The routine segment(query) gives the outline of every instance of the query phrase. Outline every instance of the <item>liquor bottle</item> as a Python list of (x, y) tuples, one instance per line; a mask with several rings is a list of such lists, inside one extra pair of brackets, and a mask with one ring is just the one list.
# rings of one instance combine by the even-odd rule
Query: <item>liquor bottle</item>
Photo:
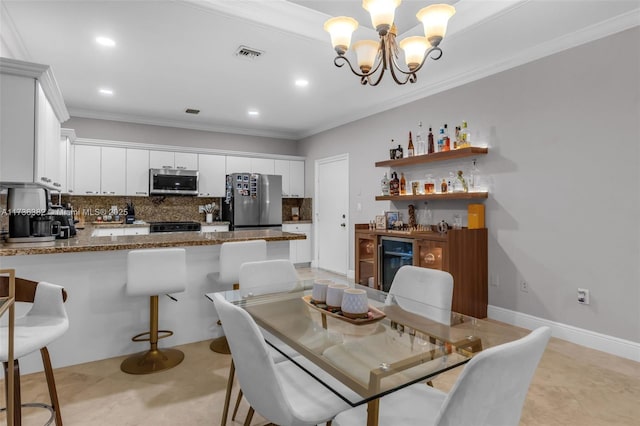
[(443, 152), (444, 146), (444, 130), (442, 126), (439, 130), (439, 132), (437, 144), (437, 152)]
[(396, 159), (402, 159), (403, 157), (403, 149), (400, 144), (399, 144), (397, 148), (396, 149)]
[(406, 195), (406, 180), (403, 172), (401, 172), (400, 187), (400, 195)]
[(416, 134), (416, 155), (423, 155), (427, 153), (426, 148), (426, 144), (425, 135), (422, 128), (422, 122), (420, 121), (419, 123), (418, 130)]
[(446, 179), (443, 178), (441, 184), (441, 193), (446, 193), (447, 191), (447, 184)]
[(383, 196), (391, 195), (390, 194), (390, 182), (386, 172), (385, 173), (381, 181), (381, 192)]
[(409, 135), (408, 151), (407, 156), (409, 157), (413, 157), (415, 153), (412, 138), (412, 134), (410, 130)]
[(460, 126), (456, 126), (455, 129), (455, 136), (453, 144), (453, 148), (454, 150), (457, 149), (462, 146), (461, 137), (461, 128)]
[(443, 151), (450, 151), (450, 138), (449, 136), (447, 124), (444, 124), (444, 128), (443, 145)]
[(427, 154), (433, 154), (435, 151), (434, 142), (434, 138), (431, 127), (429, 127), (428, 140), (428, 147)]
[(462, 142), (464, 147), (468, 147), (471, 146), (471, 135), (469, 130), (467, 126), (467, 122), (463, 120), (462, 124), (461, 135)]
[(392, 177), (389, 184), (390, 188), (390, 194), (391, 196), (395, 196), (399, 195), (400, 183), (396, 173), (394, 170), (391, 175)]

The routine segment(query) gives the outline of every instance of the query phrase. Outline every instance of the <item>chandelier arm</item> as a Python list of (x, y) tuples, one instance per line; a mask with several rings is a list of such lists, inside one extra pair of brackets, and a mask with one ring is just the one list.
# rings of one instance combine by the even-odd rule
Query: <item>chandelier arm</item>
[[(416, 82), (417, 77), (414, 71), (405, 72), (396, 62), (394, 58), (391, 58), (391, 62), (390, 67), (391, 74), (395, 82), (400, 85), (403, 85), (410, 81), (412, 83)], [(400, 73), (405, 75), (406, 77), (403, 82), (396, 74), (396, 70)]]
[[(418, 72), (423, 66), (426, 62), (427, 59), (430, 55), (432, 60), (439, 60), (442, 56), (443, 52), (440, 48), (436, 46), (437, 47), (432, 47), (425, 52), (424, 57), (422, 62), (413, 72), (414, 74)], [(435, 52), (436, 54), (437, 52), (437, 56), (431, 56), (431, 54)]]

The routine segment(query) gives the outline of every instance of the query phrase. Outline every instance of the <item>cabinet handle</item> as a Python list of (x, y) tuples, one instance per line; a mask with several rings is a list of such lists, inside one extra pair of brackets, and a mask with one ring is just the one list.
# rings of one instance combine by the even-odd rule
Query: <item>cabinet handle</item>
[(291, 197), (295, 197), (293, 198), (298, 197), (300, 196), (297, 194), (291, 194)]
[(164, 169), (171, 169), (172, 167), (173, 166), (169, 166), (163, 165), (164, 166), (160, 166)]
[(68, 189), (69, 194), (70, 193), (71, 193), (75, 192), (71, 189)]
[(86, 194), (96, 194), (99, 192), (89, 191), (85, 191)]
[(47, 183), (51, 182), (51, 179), (50, 179), (46, 177), (41, 177), (41, 179), (42, 181)]
[(137, 190), (136, 195), (147, 195), (147, 192), (139, 191), (138, 192)]
[(53, 185), (55, 187), (61, 187), (62, 185), (60, 183), (54, 182)]
[(176, 166), (176, 169), (187, 169), (187, 167), (185, 166)]

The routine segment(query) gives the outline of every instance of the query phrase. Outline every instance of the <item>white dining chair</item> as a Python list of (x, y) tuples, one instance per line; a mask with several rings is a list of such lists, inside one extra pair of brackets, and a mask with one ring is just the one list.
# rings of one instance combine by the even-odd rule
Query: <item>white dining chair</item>
[(331, 421), (336, 414), (348, 408), (347, 404), (309, 375), (291, 362), (274, 363), (266, 343), (256, 323), (245, 310), (226, 301), (223, 294), (214, 294), (214, 303), (222, 321), (236, 368), (238, 380), (251, 407), (248, 418), (249, 422), (254, 410), (266, 419), (274, 424), (294, 426), (303, 425), (315, 425)]
[[(219, 272), (206, 275), (214, 284), (214, 292), (233, 290), (232, 289), (239, 284), (239, 276), (240, 266), (246, 262), (267, 260), (267, 249), (266, 240), (252, 240), (250, 241), (240, 241), (226, 242), (220, 245), (219, 268)], [(226, 339), (223, 335), (214, 339), (210, 345), (210, 349), (216, 353), (227, 354), (231, 353), (230, 352)]]
[[(446, 393), (421, 384), (417, 384), (380, 398), (378, 426), (413, 426), (417, 425), (452, 426), (466, 425), (483, 426), (516, 426), (519, 422), (523, 406), (531, 380), (551, 335), (550, 327), (540, 327), (521, 339), (484, 350), (467, 363), (450, 392)], [(366, 404), (339, 413), (333, 421), (334, 426), (358, 426), (366, 424)]]
[[(64, 303), (67, 297), (66, 291), (60, 286), (45, 282), (36, 282), (20, 278), (15, 278), (15, 293), (17, 302), (23, 302), (32, 303), (31, 309), (24, 315), (15, 319), (14, 328), (14, 358), (13, 365), (8, 365), (7, 341), (8, 329), (6, 325), (0, 326), (0, 359), (4, 367), (4, 375), (6, 379), (9, 367), (14, 369), (14, 421), (16, 425), (21, 424), (21, 407), (37, 407), (49, 409), (52, 415), (47, 424), (51, 424), (55, 418), (56, 426), (62, 426), (62, 419), (53, 370), (47, 346), (62, 336), (69, 329), (69, 322)], [(39, 349), (42, 358), (51, 404), (31, 403), (22, 404), (20, 396), (20, 380), (19, 359)], [(4, 288), (8, 283), (3, 276), (0, 282), (0, 295), (6, 294)]]
[(402, 309), (446, 325), (450, 324), (453, 289), (454, 284), (452, 275), (448, 272), (415, 266), (405, 265), (400, 268), (393, 279), (386, 301), (387, 305), (395, 301)]

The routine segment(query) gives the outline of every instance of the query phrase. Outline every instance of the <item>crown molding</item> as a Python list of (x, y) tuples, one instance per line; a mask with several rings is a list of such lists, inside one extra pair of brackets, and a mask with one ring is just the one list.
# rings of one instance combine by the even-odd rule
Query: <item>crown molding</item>
[(60, 132), (62, 137), (67, 137), (72, 144), (76, 141), (77, 137), (74, 129), (63, 128), (62, 127)]
[(212, 132), (236, 134), (251, 136), (264, 137), (278, 139), (297, 140), (299, 135), (293, 132), (275, 131), (256, 129), (251, 129), (227, 126), (221, 126), (210, 124), (200, 124), (176, 120), (165, 119), (127, 114), (117, 114), (86, 109), (70, 107), (69, 110), (73, 117), (97, 119), (160, 126)]
[(405, 95), (390, 99), (353, 114), (345, 115), (340, 118), (300, 134), (300, 138), (303, 139), (328, 130), (395, 108), (492, 75), (564, 51), (635, 27), (640, 26), (640, 7), (612, 18), (526, 49), (499, 62), (484, 65), (425, 86), (412, 91), (410, 95)]
[(15, 59), (5, 58), (0, 58), (0, 73), (32, 78), (38, 80), (42, 88), (58, 119), (61, 123), (69, 120), (69, 114), (64, 102), (62, 94), (50, 66)]

